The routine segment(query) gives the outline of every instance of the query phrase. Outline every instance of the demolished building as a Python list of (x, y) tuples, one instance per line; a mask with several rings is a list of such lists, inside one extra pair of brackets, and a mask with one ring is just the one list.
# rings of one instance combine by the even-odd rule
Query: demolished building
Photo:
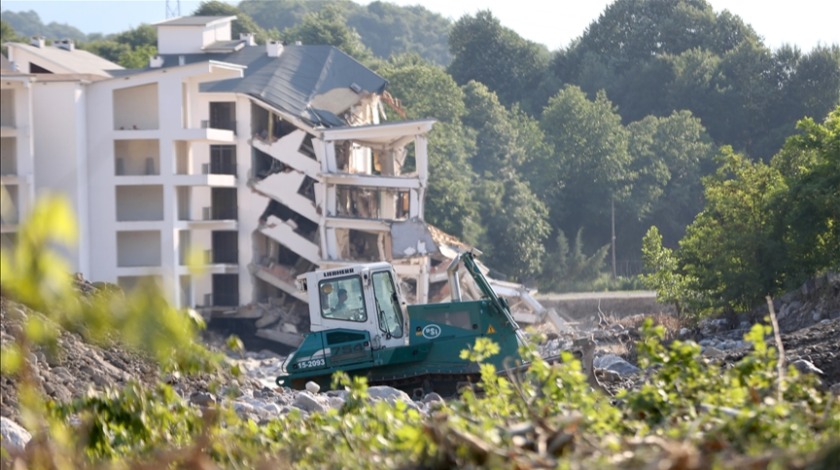
[[(295, 288), (295, 277), (312, 269), (383, 260), (393, 263), (407, 294), (419, 304), (447, 299), (445, 267), (463, 245), (424, 222), (424, 200), (429, 176), (427, 136), (434, 126), (434, 120), (387, 120), (388, 114), (401, 114), (399, 103), (386, 92), (387, 81), (333, 46), (279, 43), (256, 44), (252, 34), (231, 39), (232, 17), (198, 17), (177, 18), (157, 23), (158, 53), (143, 70), (128, 70), (74, 47), (71, 40), (48, 46), (41, 37), (28, 44), (9, 43), (9, 60), (2, 77), (3, 192), (17, 212), (2, 223), (3, 243), (14, 244), (17, 225), (40, 194), (55, 190), (67, 195), (80, 220), (80, 245), (68, 257), (74, 269), (86, 278), (116, 283), (127, 289), (143, 279), (156, 279), (175, 306), (196, 309), (208, 318), (220, 317), (253, 319), (262, 337), (294, 345), (296, 332), (307, 331), (306, 298)], [(522, 286), (496, 284), (519, 299), (523, 315), (543, 312)], [(194, 274), (188, 264), (200, 252), (203, 274)]]

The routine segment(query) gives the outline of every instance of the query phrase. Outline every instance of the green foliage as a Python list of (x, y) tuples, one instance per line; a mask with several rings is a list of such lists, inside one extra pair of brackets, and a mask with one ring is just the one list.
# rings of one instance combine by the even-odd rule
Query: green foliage
[(455, 23), (449, 35), (449, 44), (453, 59), (447, 70), (459, 84), (465, 84), (471, 81), (481, 82), (498, 95), (500, 101), (509, 107), (516, 103), (528, 103), (527, 97), (531, 90), (538, 88), (545, 75), (548, 66), (549, 56), (545, 47), (522, 38), (512, 30), (502, 26), (488, 9), (477, 13), (474, 17), (466, 15)]
[(140, 69), (148, 66), (150, 57), (157, 55), (157, 31), (152, 25), (142, 24), (137, 27), (122, 33), (111, 35), (106, 38), (100, 38), (79, 44), (80, 48), (116, 63), (128, 69)]
[(808, 118), (799, 122), (800, 134), (788, 139), (783, 150), (772, 159), (771, 164), (754, 163), (724, 146), (718, 160), (720, 165), (716, 173), (704, 179), (706, 205), (688, 228), (676, 252), (662, 246), (662, 237), (654, 227), (644, 239), (643, 254), (648, 272), (642, 279), (648, 287), (656, 289), (660, 298), (675, 304), (680, 312), (701, 313), (708, 308), (728, 308), (744, 311), (760, 304), (767, 294), (773, 295), (798, 286), (817, 273), (838, 268), (840, 256), (840, 194), (840, 110), (838, 106), (821, 125)]
[(357, 60), (364, 62), (372, 59), (372, 54), (362, 42), (358, 33), (347, 25), (345, 16), (341, 9), (333, 4), (329, 4), (317, 12), (312, 12), (303, 17), (301, 23), (283, 31), (281, 35), (282, 39), (288, 43), (299, 41), (304, 44), (317, 45), (331, 45), (336, 47)]
[(10, 23), (4, 19), (0, 21), (0, 42), (2, 49), (1, 51), (4, 56), (8, 56), (7, 48), (5, 44), (8, 42), (18, 42), (23, 40), (23, 38), (19, 37), (17, 33)]
[(185, 401), (181, 400), (169, 386), (161, 383), (151, 390), (135, 382), (119, 389), (111, 388), (101, 395), (90, 395), (65, 404), (57, 404), (52, 411), (56, 419), (66, 423), (71, 417), (80, 421), (79, 426), (86, 431), (86, 456), (94, 461), (113, 460), (128, 455), (145, 456), (164, 446), (182, 447), (188, 445), (204, 424), (198, 409), (190, 407)]
[(107, 342), (115, 333), (128, 346), (144, 351), (156, 358), (167, 369), (191, 371), (216, 369), (219, 360), (196, 342), (197, 325), (186, 315), (170, 306), (158, 288), (153, 283), (143, 283), (136, 289), (125, 294), (117, 290), (102, 289), (92, 296), (81, 297), (76, 293), (68, 265), (58, 249), (72, 247), (77, 235), (76, 223), (68, 202), (60, 196), (46, 195), (39, 200), (18, 232), (17, 241), (13, 247), (4, 246), (0, 254), (0, 269), (3, 273), (0, 284), (4, 296), (45, 314), (46, 320), (36, 316), (28, 316), (25, 326), (29, 340), (37, 343), (54, 341), (57, 333), (54, 325), (77, 332), (95, 342)]
[(656, 226), (652, 226), (648, 231), (643, 240), (642, 253), (644, 266), (646, 273), (640, 276), (640, 280), (645, 287), (657, 291), (657, 301), (674, 305), (678, 315), (684, 315), (690, 311), (699, 311), (700, 305), (697, 296), (692, 289), (697, 283), (696, 279), (679, 272), (678, 259), (672, 250), (662, 246), (662, 238)]
[(43, 36), (51, 40), (67, 38), (76, 41), (81, 41), (85, 39), (85, 34), (78, 29), (72, 26), (55, 22), (44, 24), (37, 13), (33, 10), (16, 12), (5, 10), (2, 13), (3, 19), (21, 36), (25, 38), (35, 36)]
[(432, 65), (445, 66), (451, 61), (447, 40), (451, 24), (450, 20), (419, 5), (403, 7), (386, 2), (374, 1), (363, 6), (349, 1), (323, 0), (243, 0), (237, 5), (240, 11), (248, 14), (263, 30), (276, 32), (276, 37), (301, 24), (307, 15), (317, 13), (328, 6), (336, 8), (346, 20), (346, 27), (356, 31), (362, 44), (381, 60), (388, 60), (393, 57), (409, 53), (417, 54)]
[[(813, 376), (800, 376), (792, 366), (783, 377), (778, 377), (776, 351), (763, 340), (771, 330), (769, 326), (757, 324), (743, 338), (753, 344), (753, 351), (731, 368), (723, 369), (701, 356), (698, 344), (675, 341), (668, 347), (663, 347), (664, 330), (647, 320), (643, 328), (643, 340), (638, 343), (639, 365), (652, 368), (654, 372), (640, 389), (623, 393), (619, 397), (628, 405), (624, 412), (625, 422), (633, 432), (665, 435), (679, 439), (688, 439), (707, 449), (721, 449), (755, 455), (776, 447), (805, 455), (829, 445), (840, 423), (837, 413), (840, 405), (816, 389)], [(725, 461), (725, 456), (709, 456), (712, 461)]]
[(687, 230), (686, 235), (680, 243), (680, 261), (685, 273), (698, 281), (697, 290), (712, 299), (719, 299), (738, 309), (749, 309), (760, 303), (767, 293), (776, 293), (784, 280), (784, 272), (780, 268), (784, 260), (782, 242), (776, 235), (775, 215), (770, 204), (788, 189), (778, 171), (762, 163), (751, 164), (745, 158), (725, 148), (721, 155), (721, 166), (715, 176), (706, 179), (706, 206)]
[(775, 52), (766, 47), (757, 33), (739, 17), (727, 11), (716, 12), (706, 0), (618, 0), (609, 5), (601, 16), (590, 24), (579, 40), (555, 56), (551, 68), (561, 83), (578, 85), (592, 98), (602, 89), (617, 106), (625, 123), (642, 119), (648, 115), (663, 116), (680, 109), (689, 110), (700, 119), (717, 145), (728, 145), (755, 158), (767, 159), (776, 153), (799, 119), (807, 115), (822, 120), (840, 101), (840, 45), (818, 46), (807, 55), (785, 45)]
[(542, 268), (544, 274), (542, 284), (544, 290), (556, 292), (584, 290), (598, 278), (605, 264), (605, 260), (609, 249), (609, 245), (603, 245), (590, 255), (584, 254), (583, 229), (579, 228), (577, 232), (573, 245), (570, 247), (565, 234), (562, 230), (558, 232), (554, 247), (549, 249)]
[(611, 204), (614, 199), (619, 201), (627, 195), (633, 176), (630, 170), (630, 155), (628, 151), (628, 136), (614, 107), (603, 93), (599, 93), (594, 101), (589, 100), (579, 87), (567, 86), (551, 99), (540, 120), (540, 125), (553, 151), (533, 157), (526, 172), (534, 187), (534, 192), (549, 206), (551, 226), (555, 230), (575, 230), (586, 225), (592, 241), (587, 246), (595, 250), (603, 243), (594, 240), (609, 240)]
[(840, 105), (828, 117), (822, 126), (808, 117), (799, 123), (800, 133), (787, 141), (784, 148), (772, 161), (772, 165), (781, 172), (789, 190), (774, 206), (781, 220), (779, 224), (783, 229), (783, 239), (787, 254), (785, 270), (788, 276), (787, 287), (794, 287), (815, 273), (827, 269), (840, 270), (840, 112)]

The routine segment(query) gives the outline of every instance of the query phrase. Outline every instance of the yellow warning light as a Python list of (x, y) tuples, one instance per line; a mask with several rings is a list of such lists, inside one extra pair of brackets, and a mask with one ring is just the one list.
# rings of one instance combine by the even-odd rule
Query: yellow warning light
[(486, 334), (492, 334), (496, 332), (492, 325), (490, 325), (487, 330)]

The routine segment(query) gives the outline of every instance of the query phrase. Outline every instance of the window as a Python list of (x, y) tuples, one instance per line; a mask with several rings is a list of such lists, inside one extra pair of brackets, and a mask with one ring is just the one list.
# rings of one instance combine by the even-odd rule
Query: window
[(392, 337), (398, 338), (403, 336), (403, 317), (399, 303), (399, 299), (390, 272), (386, 271), (373, 273), (373, 282), (378, 321), (380, 330)]
[(235, 102), (211, 102), (209, 110), (210, 118), (209, 123), (209, 127), (217, 129), (224, 129), (234, 131), (236, 130), (235, 109)]
[(367, 315), (360, 276), (350, 276), (345, 278), (322, 280), (319, 284), (321, 314), (323, 318), (360, 322), (367, 322)]
[(210, 145), (210, 174), (221, 174), (236, 175), (236, 146), (232, 145)]

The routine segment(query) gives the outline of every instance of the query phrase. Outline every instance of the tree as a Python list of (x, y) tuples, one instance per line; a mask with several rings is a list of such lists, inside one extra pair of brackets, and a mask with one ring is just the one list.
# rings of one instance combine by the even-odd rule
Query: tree
[(513, 169), (512, 157), (514, 152), (515, 138), (514, 122), (510, 118), (507, 111), (499, 101), (496, 94), (492, 92), (484, 85), (473, 80), (463, 86), (466, 112), (462, 121), (467, 126), (476, 130), (476, 151), (470, 161), (475, 172), (480, 175), (486, 172), (496, 173), (506, 168)]
[(502, 176), (503, 194), (501, 201), (501, 210), (493, 215), (487, 223), (489, 235), (492, 240), (491, 262), (513, 278), (522, 281), (535, 278), (540, 273), (545, 255), (545, 242), (551, 230), (547, 221), (548, 211), (544, 204), (532, 193), (527, 183), (520, 181), (513, 172), (508, 172)]
[(714, 147), (700, 120), (687, 111), (680, 111), (663, 118), (649, 116), (628, 126), (630, 141), (629, 147), (632, 160), (631, 171), (634, 178), (629, 198), (621, 204), (636, 222), (644, 220), (661, 228), (662, 235), (673, 246), (682, 236), (685, 228), (703, 207), (703, 191), (701, 179), (713, 170)]
[(547, 219), (548, 214), (544, 203), (539, 200), (520, 176), (518, 169), (531, 153), (546, 148), (536, 122), (517, 109), (509, 111), (500, 103), (496, 95), (481, 83), (471, 81), (462, 87), (467, 111), (462, 120), (463, 124), (475, 133), (475, 151), (470, 159), (472, 169), (478, 177), (475, 199), (480, 208), (482, 226), (487, 228), (480, 246), (488, 255), (488, 264), (495, 267), (506, 275), (519, 279), (536, 276), (540, 270), (544, 255), (544, 243), (550, 231)]
[(346, 20), (346, 26), (358, 33), (361, 41), (374, 55), (384, 60), (401, 54), (414, 53), (437, 65), (446, 66), (452, 61), (448, 49), (447, 39), (452, 22), (438, 13), (434, 13), (419, 5), (402, 7), (388, 2), (374, 1), (364, 5), (345, 0), (338, 1), (334, 0), (244, 0), (238, 4), (240, 10), (249, 14), (262, 28), (279, 32), (292, 28), (302, 23), (306, 15), (319, 12), (328, 6), (335, 7)]
[(483, 83), (498, 95), (500, 102), (509, 107), (515, 103), (530, 102), (526, 99), (531, 92), (539, 87), (548, 66), (549, 56), (545, 47), (524, 39), (508, 28), (503, 27), (490, 11), (486, 10), (477, 13), (475, 17), (467, 15), (457, 21), (450, 32), (449, 41), (453, 62), (448, 66), (448, 71), (458, 83), (463, 85), (472, 80)]
[(120, 43), (116, 41), (108, 39), (103, 39), (81, 44), (78, 46), (82, 49), (115, 63), (119, 63), (122, 56), (132, 53), (131, 48), (128, 44)]
[(125, 52), (120, 54), (118, 62), (121, 66), (130, 69), (140, 69), (148, 66), (150, 58), (158, 54), (156, 46), (144, 45)]
[(610, 245), (606, 244), (596, 248), (591, 255), (585, 254), (585, 244), (583, 240), (584, 228), (578, 228), (574, 242), (571, 248), (563, 230), (558, 230), (554, 244), (547, 251), (543, 263), (541, 285), (542, 290), (560, 292), (558, 291), (577, 290), (588, 285), (597, 278), (603, 269)]
[(112, 36), (111, 39), (119, 43), (129, 45), (133, 50), (144, 46), (157, 46), (157, 28), (147, 24), (142, 24), (137, 27), (121, 33)]
[(551, 99), (539, 123), (553, 151), (533, 158), (528, 173), (537, 193), (548, 205), (553, 229), (576, 229), (583, 226), (591, 227), (597, 239), (608, 239), (611, 201), (621, 201), (628, 193), (628, 185), (633, 179), (629, 171), (630, 159), (627, 147), (627, 132), (621, 124), (620, 118), (604, 93), (599, 93), (594, 101), (590, 101), (579, 87), (567, 86)]
[(6, 46), (4, 45), (8, 42), (17, 42), (23, 40), (18, 35), (14, 29), (8, 22), (4, 20), (0, 20), (0, 44), (2, 44), (2, 54), (7, 56)]
[(331, 3), (319, 11), (310, 13), (303, 17), (302, 22), (282, 32), (282, 37), (285, 42), (292, 43), (299, 41), (304, 44), (317, 45), (333, 45), (357, 60), (364, 62), (372, 58), (372, 54), (361, 41), (357, 32), (347, 26), (345, 17), (340, 8)]
[(235, 6), (219, 0), (211, 0), (209, 1), (202, 1), (198, 8), (193, 12), (192, 16), (237, 16), (236, 21), (232, 22), (231, 32), (232, 38), (239, 38), (241, 34), (254, 34), (258, 42), (265, 42), (268, 36), (265, 31), (256, 24), (252, 17)]
[(85, 34), (77, 28), (64, 24), (52, 22), (47, 25), (43, 24), (38, 14), (34, 11), (15, 12), (6, 10), (2, 12), (4, 21), (8, 22), (11, 27), (23, 37), (42, 36), (49, 39), (70, 39), (76, 42), (82, 42), (85, 38)]
[(759, 41), (758, 36), (737, 17), (725, 12), (719, 16), (715, 14), (710, 4), (703, 0), (617, 0), (608, 6), (598, 20), (589, 25), (579, 42), (575, 46), (571, 58), (581, 59), (588, 54), (603, 57), (605, 62), (621, 76), (636, 64), (648, 62), (654, 58), (669, 55), (677, 55), (694, 48), (705, 49), (717, 54), (723, 54), (745, 40)]
[(697, 279), (696, 290), (716, 306), (726, 306), (741, 310), (750, 309), (761, 303), (766, 295), (776, 293), (786, 282), (784, 244), (780, 236), (779, 215), (772, 210), (776, 200), (788, 190), (780, 171), (761, 162), (751, 163), (745, 156), (737, 154), (729, 147), (723, 147), (720, 156), (720, 166), (716, 173), (704, 179), (706, 206), (687, 229), (685, 237), (680, 241), (680, 266), (686, 275)]
[(775, 211), (781, 219), (778, 225), (783, 228), (783, 239), (788, 257), (785, 268), (787, 287), (791, 288), (799, 285), (814, 274), (826, 269), (840, 270), (840, 118), (840, 105), (829, 114), (823, 125), (809, 118), (803, 119), (798, 125), (800, 133), (788, 139), (782, 151), (773, 158), (771, 165), (780, 171), (789, 190), (776, 204)]
[(428, 61), (438, 65), (445, 66), (451, 62), (451, 56), (448, 49), (447, 40), (451, 27), (451, 22), (439, 14), (431, 12), (421, 5), (402, 7), (388, 2), (372, 1), (365, 8), (352, 9), (348, 13), (348, 25), (359, 31), (362, 42), (378, 57), (386, 59), (392, 56), (410, 52), (416, 53)]
[(442, 122), (460, 125), (466, 110), (464, 99), (464, 93), (450, 75), (441, 67), (425, 61), (417, 54), (405, 54), (391, 58), (388, 62), (373, 66), (374, 70), (389, 81), (388, 87), (391, 94), (400, 100), (406, 111), (408, 119), (434, 118)]

